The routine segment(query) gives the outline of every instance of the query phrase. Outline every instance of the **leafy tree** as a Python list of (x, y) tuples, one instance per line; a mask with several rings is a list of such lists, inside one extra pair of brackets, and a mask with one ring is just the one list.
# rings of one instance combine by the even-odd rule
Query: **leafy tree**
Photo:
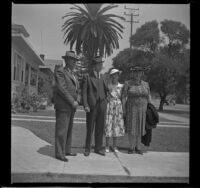
[(167, 39), (168, 41), (168, 48), (169, 56), (173, 58), (177, 55), (184, 49), (185, 49), (186, 45), (189, 43), (189, 39), (190, 35), (189, 31), (184, 24), (181, 23), (181, 22), (169, 20), (165, 20), (161, 22), (161, 30)]
[(153, 58), (153, 54), (151, 52), (147, 52), (137, 49), (132, 49), (128, 48), (121, 51), (119, 52), (116, 57), (113, 58), (113, 67), (114, 67), (122, 71), (121, 78), (120, 76), (120, 81), (124, 82), (122, 81), (129, 79), (129, 68), (134, 65), (142, 65), (147, 66), (150, 64), (148, 60)]
[[(150, 84), (151, 90), (157, 92), (160, 96), (160, 104), (159, 109), (163, 111), (163, 105), (166, 99), (167, 95), (176, 93), (178, 96), (181, 92), (188, 94), (189, 82), (189, 52), (186, 46), (189, 41), (189, 32), (185, 26), (182, 23), (174, 21), (164, 20), (161, 24), (161, 30), (159, 31), (158, 25), (157, 21), (147, 22), (139, 28), (137, 29), (135, 34), (131, 38), (132, 45), (135, 49), (125, 49), (118, 54), (113, 60), (113, 66), (123, 71), (121, 79), (125, 80), (129, 78), (129, 66), (133, 64), (151, 64), (151, 71), (147, 72), (147, 77)], [(164, 37), (159, 33), (163, 32)]]
[(62, 31), (64, 31), (65, 38), (64, 43), (66, 44), (70, 43), (70, 49), (72, 49), (75, 43), (75, 49), (78, 54), (81, 53), (85, 56), (88, 62), (88, 65), (90, 65), (91, 59), (96, 55), (106, 56), (110, 56), (114, 49), (118, 49), (119, 45), (118, 41), (120, 36), (122, 39), (121, 33), (123, 33), (123, 27), (120, 23), (112, 18), (118, 18), (124, 21), (124, 18), (120, 16), (113, 14), (104, 14), (108, 11), (118, 6), (112, 4), (105, 7), (101, 6), (104, 4), (83, 4), (84, 8), (77, 5), (73, 5), (71, 9), (77, 11), (70, 12), (66, 14), (63, 18), (67, 18), (62, 27)]
[(135, 34), (131, 36), (131, 42), (132, 46), (137, 47), (145, 51), (155, 52), (158, 47), (158, 45), (160, 41), (159, 32), (158, 23), (155, 19), (154, 21), (148, 22), (147, 22), (139, 28), (137, 29)]
[(163, 106), (166, 100), (166, 98), (169, 94), (173, 94), (175, 93), (175, 89), (177, 77), (177, 73), (178, 63), (174, 60), (169, 57), (168, 54), (167, 50), (169, 50), (165, 47), (163, 47), (156, 53), (155, 58), (152, 60), (151, 65), (152, 63), (151, 69), (148, 74), (147, 77), (152, 90), (158, 93), (160, 97), (160, 103), (159, 110), (161, 111), (163, 110)]
[(168, 41), (167, 45), (169, 57), (179, 62), (177, 73), (178, 71), (177, 79), (176, 90), (175, 92), (177, 96), (177, 102), (181, 103), (186, 102), (186, 98), (187, 98), (189, 93), (188, 89), (189, 85), (189, 64), (190, 60), (189, 58), (190, 54), (190, 50), (187, 47), (188, 44), (190, 39), (190, 33), (186, 26), (180, 22), (169, 20), (165, 20), (161, 22), (161, 30), (165, 35)]
[(189, 98), (190, 75), (190, 71), (189, 73), (190, 67), (190, 49), (187, 49), (182, 52), (182, 57), (180, 61), (181, 61), (179, 68), (179, 75), (177, 79), (176, 92), (177, 100), (176, 98), (177, 103), (187, 103), (187, 102)]

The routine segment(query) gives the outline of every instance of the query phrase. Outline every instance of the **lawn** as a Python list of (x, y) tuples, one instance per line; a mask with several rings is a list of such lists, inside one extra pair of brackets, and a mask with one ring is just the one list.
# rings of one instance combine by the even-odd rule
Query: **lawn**
[(182, 110), (176, 110), (170, 109), (166, 109), (161, 113), (164, 113), (173, 115), (182, 117), (186, 118), (190, 118), (190, 116), (189, 112)]
[[(188, 118), (190, 117), (190, 107), (189, 105), (177, 104), (175, 106), (171, 105), (165, 105), (164, 104), (162, 113), (171, 114), (177, 116)], [(155, 100), (153, 103), (158, 110), (159, 107), (159, 102), (155, 102)]]
[[(141, 143), (141, 149), (152, 151), (157, 151), (180, 152), (189, 152), (189, 129), (187, 128), (176, 128), (160, 127), (155, 128), (157, 129), (153, 129), (152, 137), (152, 141), (150, 147), (144, 147)], [(41, 139), (44, 140), (52, 145), (54, 145), (55, 133), (55, 123), (47, 122), (38, 122), (18, 121), (12, 120), (12, 125), (15, 126), (19, 126), (28, 129)], [(73, 130), (72, 147), (74, 152), (77, 152), (82, 153), (84, 150), (85, 139), (86, 133), (86, 125), (84, 124), (74, 124)], [(126, 134), (124, 137), (120, 137), (118, 141), (118, 145), (121, 152), (127, 152), (128, 146), (128, 138)], [(105, 139), (104, 142), (105, 144)]]

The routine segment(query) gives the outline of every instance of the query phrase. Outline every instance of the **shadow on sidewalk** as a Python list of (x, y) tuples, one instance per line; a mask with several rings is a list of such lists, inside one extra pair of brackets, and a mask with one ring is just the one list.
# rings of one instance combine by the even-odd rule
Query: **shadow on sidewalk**
[(37, 152), (43, 155), (45, 155), (49, 156), (53, 158), (55, 158), (55, 146), (49, 145), (45, 145), (47, 146), (42, 147), (37, 150)]
[[(47, 145), (43, 147), (42, 147), (37, 150), (37, 152), (43, 155), (49, 156), (53, 158), (55, 158), (55, 146), (53, 145)], [(84, 153), (84, 148), (80, 147), (72, 147), (71, 149), (72, 153)]]

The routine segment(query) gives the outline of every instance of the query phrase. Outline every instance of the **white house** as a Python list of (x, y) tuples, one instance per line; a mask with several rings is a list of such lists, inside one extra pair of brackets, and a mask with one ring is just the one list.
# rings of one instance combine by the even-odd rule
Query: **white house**
[(12, 43), (11, 64), (12, 72), (11, 70), (12, 90), (12, 98), (16, 92), (17, 94), (18, 87), (21, 85), (27, 86), (29, 94), (33, 93), (38, 94), (38, 80), (39, 66), (44, 65), (44, 61), (34, 49), (27, 39), (29, 35), (27, 31), (24, 27), (23, 25), (12, 24)]

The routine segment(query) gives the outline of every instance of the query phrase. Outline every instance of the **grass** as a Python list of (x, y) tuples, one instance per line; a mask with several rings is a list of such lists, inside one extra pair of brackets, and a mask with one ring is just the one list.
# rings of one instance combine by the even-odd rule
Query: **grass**
[(16, 114), (26, 115), (41, 116), (55, 116), (55, 111), (53, 110), (47, 110), (49, 111), (45, 110), (39, 110), (36, 112), (22, 113), (18, 113)]
[(166, 109), (161, 112), (163, 113), (172, 114), (173, 115), (182, 117), (186, 118), (190, 118), (190, 114), (186, 111), (182, 110), (180, 110)]
[[(130, 183), (155, 183), (153, 182), (160, 183), (189, 183), (189, 178), (179, 177), (141, 177), (121, 176), (116, 176), (96, 175), (75, 175), (71, 174), (67, 175), (63, 174), (54, 174), (50, 173), (46, 174), (38, 174), (40, 173), (34, 174), (25, 174), (19, 173), (21, 174), (11, 174), (11, 182), (16, 183), (21, 182), (19, 183), (27, 182), (25, 183), (32, 182), (42, 182), (42, 183), (46, 182), (50, 183), (52, 182), (67, 183), (65, 182), (72, 183), (100, 183), (125, 183), (123, 182)], [(90, 185), (88, 184), (87, 184), (85, 185)]]
[[(189, 152), (189, 129), (187, 128), (174, 128), (160, 127), (156, 127), (158, 128), (153, 129), (152, 136), (152, 141), (149, 147), (148, 148), (149, 151), (156, 151), (179, 152)], [(18, 121), (12, 120), (12, 125), (17, 126), (19, 126), (28, 129), (41, 139), (44, 140), (52, 145), (54, 145), (55, 135), (55, 123), (47, 122), (38, 122)], [(85, 141), (86, 133), (86, 125), (84, 124), (74, 124), (73, 130), (72, 141), (72, 150), (75, 152), (82, 153), (84, 150)], [(124, 137), (120, 137), (118, 140), (118, 145), (121, 152), (127, 152), (128, 146), (128, 138), (126, 134)], [(142, 149), (146, 150), (147, 148), (141, 144), (141, 149)], [(104, 138), (104, 142), (105, 144), (105, 140)], [(112, 139), (111, 142), (112, 144)]]

